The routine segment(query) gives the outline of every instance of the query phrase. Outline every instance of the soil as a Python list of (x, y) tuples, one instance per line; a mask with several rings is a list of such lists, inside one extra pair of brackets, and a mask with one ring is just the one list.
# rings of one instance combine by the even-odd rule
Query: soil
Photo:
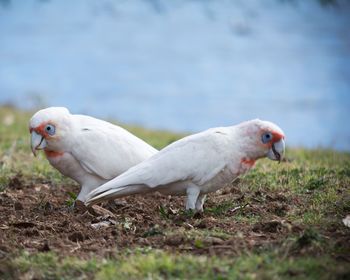
[[(114, 201), (88, 209), (78, 203), (74, 209), (66, 204), (70, 197), (69, 192), (77, 193), (79, 189), (77, 185), (52, 186), (44, 182), (40, 183), (30, 184), (23, 182), (20, 175), (12, 179), (7, 189), (0, 194), (0, 259), (24, 249), (30, 252), (40, 252), (53, 251), (62, 256), (73, 254), (82, 258), (88, 258), (92, 255), (105, 257), (112, 256), (125, 248), (146, 247), (159, 248), (172, 251), (211, 255), (234, 255), (250, 249), (258, 249), (266, 245), (280, 244), (290, 234), (301, 234), (304, 230), (301, 226), (285, 219), (286, 213), (291, 210), (292, 203), (297, 207), (298, 201), (292, 201), (282, 193), (265, 193), (259, 192), (244, 194), (235, 187), (224, 189), (221, 193), (211, 194), (205, 204), (206, 209), (233, 201), (238, 202), (221, 213), (206, 211), (200, 215), (189, 215), (183, 212), (184, 204), (184, 197), (177, 197), (163, 196), (157, 193), (145, 196), (134, 196)], [(236, 215), (246, 216), (255, 215), (262, 218), (255, 223), (244, 222), (237, 219)], [(250, 203), (245, 203), (247, 194), (251, 196)], [(225, 234), (207, 234), (218, 231)], [(201, 234), (197, 234), (192, 230), (199, 230)]]

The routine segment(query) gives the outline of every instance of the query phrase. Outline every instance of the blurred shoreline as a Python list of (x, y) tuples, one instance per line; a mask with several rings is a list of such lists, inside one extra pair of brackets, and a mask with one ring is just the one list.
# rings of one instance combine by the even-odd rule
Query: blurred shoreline
[(275, 122), (284, 129), (290, 145), (311, 148), (320, 146), (350, 151), (350, 127), (343, 124), (350, 116), (350, 3), (346, 1), (331, 1), (334, 5), (321, 5), (316, 1), (280, 1), (276, 0), (224, 1), (147, 1), (143, 0), (127, 1), (20, 1), (1, 1), (0, 10), (0, 104), (10, 103), (20, 108), (29, 109), (50, 106), (66, 106), (73, 113), (83, 113), (106, 119), (113, 119), (149, 128), (194, 133), (211, 127), (232, 125), (250, 119), (259, 118)]
[[(202, 131), (179, 131), (175, 130), (154, 128), (145, 126), (135, 123), (126, 123), (114, 118), (99, 118), (121, 126), (144, 140), (156, 148), (160, 149), (169, 144), (179, 139), (191, 134), (197, 133)], [(10, 103), (5, 104), (0, 104), (0, 115), (3, 115), (0, 119), (0, 124), (6, 127), (15, 126), (19, 114), (21, 120), (26, 115), (28, 123), (31, 116), (37, 111), (48, 106), (43, 106), (28, 108), (22, 108)], [(318, 145), (311, 147), (306, 147), (302, 145), (295, 145), (288, 143), (288, 136), (287, 134), (286, 148), (296, 150), (326, 151), (350, 154), (349, 150), (336, 149), (329, 146)], [(85, 113), (81, 113), (98, 118), (98, 116)], [(80, 114), (76, 112), (70, 112), (73, 114)], [(237, 123), (231, 124), (236, 125)]]

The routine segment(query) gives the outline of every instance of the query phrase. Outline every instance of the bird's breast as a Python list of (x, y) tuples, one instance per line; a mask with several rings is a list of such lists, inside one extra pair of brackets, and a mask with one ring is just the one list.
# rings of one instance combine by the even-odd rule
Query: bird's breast
[(84, 184), (93, 175), (88, 173), (84, 170), (79, 162), (75, 159), (71, 153), (67, 152), (57, 152), (45, 151), (48, 160), (53, 167), (54, 167), (64, 175), (69, 177), (71, 178), (80, 184)]

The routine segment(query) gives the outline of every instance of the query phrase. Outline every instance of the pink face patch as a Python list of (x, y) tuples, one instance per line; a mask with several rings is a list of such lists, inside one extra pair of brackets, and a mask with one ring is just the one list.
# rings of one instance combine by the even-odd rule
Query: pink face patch
[(42, 136), (46, 139), (49, 137), (51, 137), (51, 135), (49, 135), (45, 128), (48, 124), (52, 124), (52, 121), (42, 122), (39, 126), (33, 128), (33, 127), (30, 128), (30, 132), (31, 134), (33, 130), (34, 131)]

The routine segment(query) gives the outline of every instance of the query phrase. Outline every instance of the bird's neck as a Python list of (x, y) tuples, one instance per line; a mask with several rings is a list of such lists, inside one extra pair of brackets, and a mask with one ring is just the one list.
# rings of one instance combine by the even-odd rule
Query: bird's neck
[(45, 149), (44, 151), (47, 158), (56, 158), (61, 157), (64, 153), (65, 152), (53, 151)]

